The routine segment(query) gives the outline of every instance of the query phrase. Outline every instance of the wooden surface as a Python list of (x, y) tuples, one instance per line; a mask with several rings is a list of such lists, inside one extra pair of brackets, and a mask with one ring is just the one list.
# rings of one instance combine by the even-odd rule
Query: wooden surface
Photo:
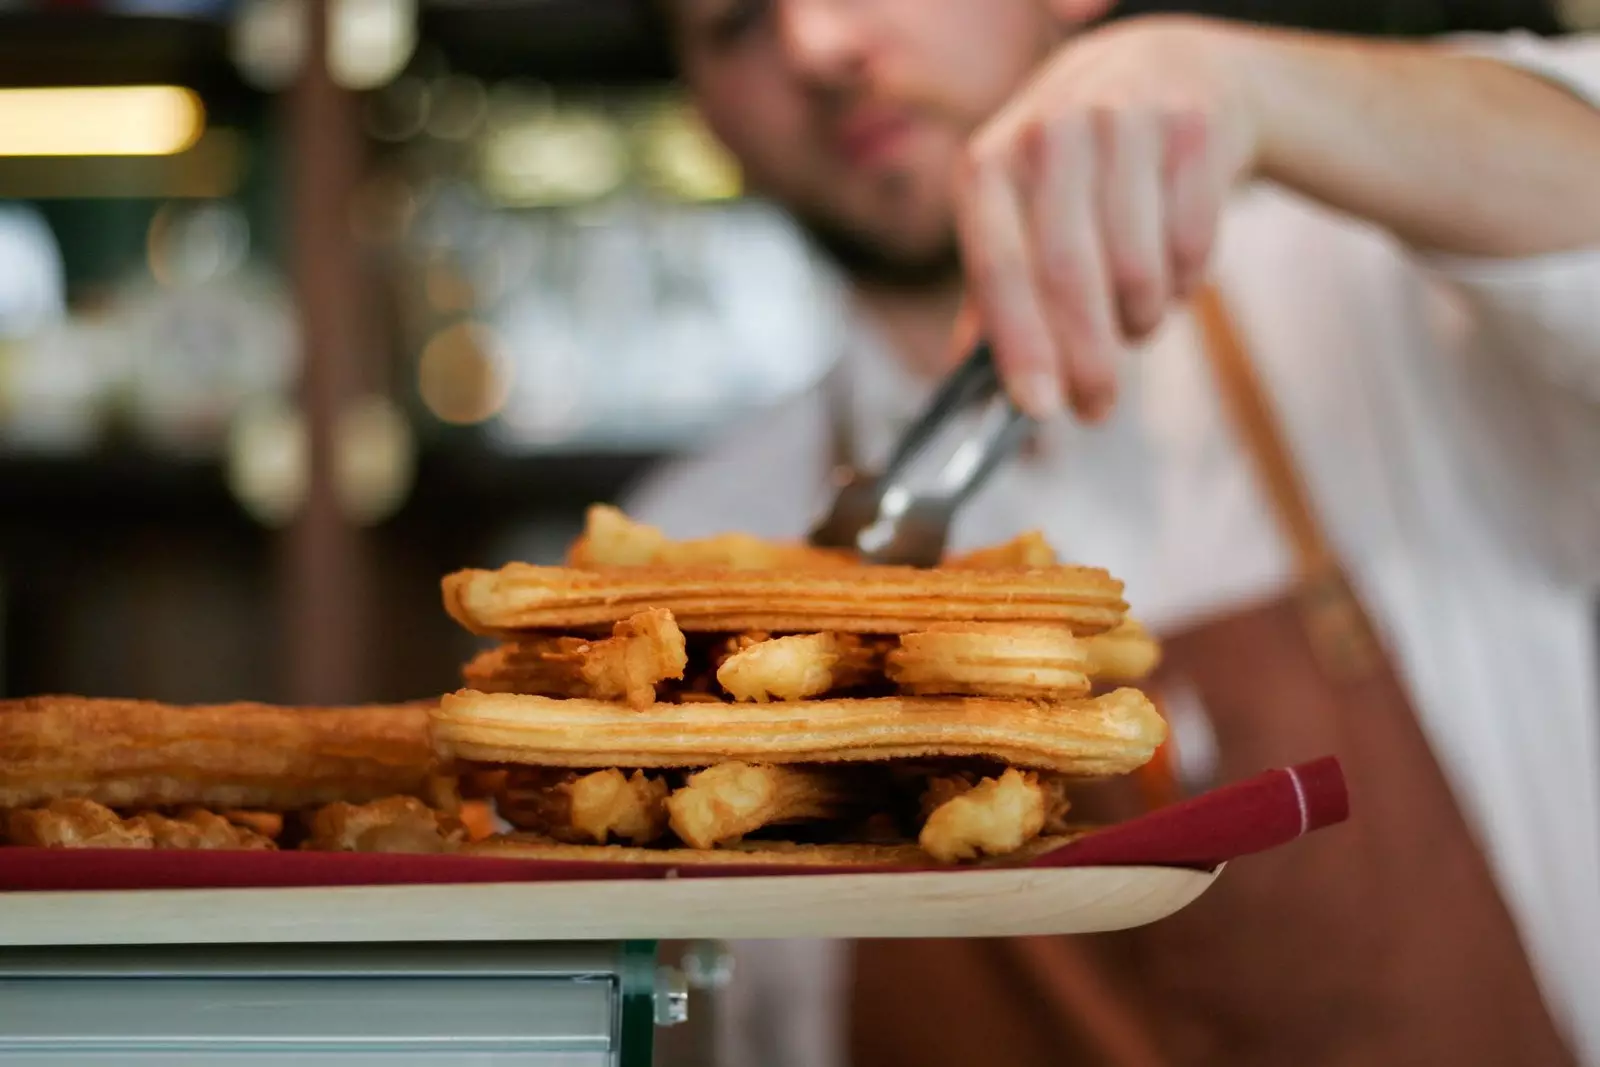
[(887, 875), (831, 875), (670, 880), (332, 888), (20, 893), (0, 894), (0, 945), (163, 944), (198, 943), (521, 940), (576, 940), (809, 937), (1000, 936), (1096, 932), (1147, 924), (1181, 909), (1200, 895), (1217, 875), (1174, 868), (1101, 867)]

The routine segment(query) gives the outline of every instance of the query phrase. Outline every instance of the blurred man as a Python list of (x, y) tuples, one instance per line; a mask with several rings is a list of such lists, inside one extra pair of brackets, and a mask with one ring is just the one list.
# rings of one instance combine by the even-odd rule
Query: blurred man
[[(754, 187), (789, 208), (842, 269), (848, 330), (829, 385), (656, 480), (631, 507), (681, 537), (733, 528), (796, 537), (824, 503), (827, 471), (840, 459), (871, 467), (974, 335), (991, 338), (1010, 393), (1043, 423), (1033, 454), (1004, 471), (956, 524), (955, 548), (997, 541), (1037, 526), (1071, 557), (1105, 566), (1127, 580), (1128, 600), (1153, 626), (1170, 632), (1276, 594), (1291, 581), (1292, 559), (1219, 395), (1186, 302), (1207, 281), (1230, 306), (1315, 505), (1396, 663), (1423, 730), (1489, 862), (1557, 1029), (1583, 1063), (1600, 1064), (1600, 711), (1593, 604), (1600, 566), (1600, 148), (1600, 41), (1499, 38), (1419, 45), (1323, 38), (1188, 18), (1143, 18), (1088, 31), (1110, 0), (670, 0), (664, 7), (685, 84)], [(742, 948), (732, 1063), (837, 1064), (843, 1055), (845, 952), (810, 944)], [(1313, 1062), (1403, 1062), (1377, 1035), (1383, 1006), (1362, 1005), (1366, 1056)], [(929, 1032), (945, 1024), (930, 1001)]]

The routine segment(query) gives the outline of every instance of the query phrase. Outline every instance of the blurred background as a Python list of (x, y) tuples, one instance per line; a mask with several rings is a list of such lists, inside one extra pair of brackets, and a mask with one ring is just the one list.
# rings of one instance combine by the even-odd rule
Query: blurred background
[[(471, 645), (439, 609), (438, 577), (457, 566), (557, 559), (591, 501), (611, 499), (653, 463), (816, 381), (834, 354), (831, 280), (782, 216), (743, 194), (739, 177), (685, 109), (662, 50), (625, 0), (0, 0), (0, 697), (54, 691), (200, 701), (248, 698), (322, 703), (409, 698), (451, 688)], [(1521, 27), (1540, 34), (1600, 23), (1600, 0), (1229, 0), (1207, 4), (1124, 3), (1120, 13), (1178, 8), (1361, 33), (1405, 35)]]

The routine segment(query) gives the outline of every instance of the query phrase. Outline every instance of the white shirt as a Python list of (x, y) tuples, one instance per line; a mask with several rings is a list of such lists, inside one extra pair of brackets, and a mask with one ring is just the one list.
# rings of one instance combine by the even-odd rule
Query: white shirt
[[(1259, 185), (1241, 194), (1225, 216), (1213, 276), (1230, 304), (1328, 530), (1392, 649), (1440, 762), (1480, 834), (1551, 1006), (1585, 1063), (1600, 1067), (1600, 470), (1600, 248), (1513, 261), (1447, 260), (1416, 255), (1376, 228), (1335, 215), (1283, 190)], [(1067, 558), (1106, 567), (1125, 580), (1132, 610), (1158, 630), (1223, 612), (1288, 585), (1290, 560), (1250, 466), (1223, 413), (1191, 320), (1180, 315), (1129, 362), (1117, 412), (1103, 428), (1051, 425), (1041, 457), (1006, 468), (966, 509), (953, 532), (953, 548), (976, 547), (1040, 527)], [(785, 539), (800, 536), (823, 506), (828, 421), (820, 395), (807, 395), (661, 475), (629, 503), (632, 512), (680, 537), (737, 529)], [(842, 949), (821, 946), (740, 946), (732, 1012), (774, 1005), (785, 1034), (764, 1033), (758, 1047), (727, 1047), (727, 1063), (833, 1067), (842, 1062)], [(853, 323), (844, 359), (863, 459), (876, 463), (930, 389), (901, 370), (863, 325)], [(1548, 42), (1518, 37), (1497, 42), (1503, 53), (1600, 101), (1600, 38)]]

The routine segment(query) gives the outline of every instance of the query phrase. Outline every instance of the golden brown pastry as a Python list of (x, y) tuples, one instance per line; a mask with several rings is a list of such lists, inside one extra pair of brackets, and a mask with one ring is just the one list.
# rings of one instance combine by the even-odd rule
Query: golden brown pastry
[(496, 802), (500, 815), (514, 826), (563, 842), (578, 844), (604, 844), (615, 838), (640, 845), (658, 840), (666, 832), (668, 783), (637, 770), (629, 775), (615, 768), (583, 773), (563, 769), (531, 768), (512, 771)]
[(672, 542), (657, 528), (634, 521), (613, 506), (595, 505), (588, 510), (585, 532), (568, 552), (568, 565), (583, 569), (618, 567), (667, 566), (712, 567), (739, 569), (837, 567), (855, 564), (850, 554), (803, 545), (768, 542), (745, 534), (733, 533), (700, 540)]
[(809, 633), (829, 631), (881, 634), (922, 630), (937, 622), (1033, 622), (1067, 627), (1080, 634), (1103, 632), (1121, 623), (1125, 612), (1121, 583), (1095, 568), (1061, 566), (1031, 570), (935, 569), (868, 567), (807, 571), (692, 568), (584, 570), (513, 563), (495, 571), (465, 570), (446, 577), (442, 584), (447, 611), (467, 629), (477, 634), (503, 634), (529, 630), (570, 630), (609, 626), (647, 607), (670, 610), (683, 632), (736, 632)]
[(909, 697), (712, 705), (659, 703), (638, 711), (604, 702), (464, 691), (445, 697), (434, 714), (434, 736), (442, 754), (468, 761), (546, 766), (697, 767), (730, 760), (772, 763), (816, 763), (968, 756), (1082, 776), (1121, 774), (1147, 763), (1166, 734), (1166, 725), (1145, 695), (1125, 688), (1091, 699), (1031, 702), (949, 697)]
[(657, 683), (682, 678), (687, 662), (685, 640), (670, 612), (649, 608), (616, 623), (609, 639), (590, 639), (571, 637), (537, 638), (506, 644), (481, 654), (464, 669), (466, 685), (483, 691), (618, 700), (640, 707), (655, 702)]
[(917, 842), (932, 857), (946, 864), (986, 857), (1010, 855), (1039, 836), (1046, 822), (1047, 798), (1035, 775), (1008, 768), (997, 778), (987, 778), (966, 789), (951, 789), (950, 782), (941, 783), (935, 790), (935, 796), (954, 792), (932, 808)]
[(235, 825), (252, 831), (274, 842), (281, 836), (283, 828), (283, 815), (278, 812), (252, 811), (233, 809), (220, 812), (221, 816)]
[(934, 625), (923, 631), (901, 635), (899, 647), (887, 655), (886, 673), (904, 692), (921, 695), (963, 695), (1034, 699), (1057, 699), (1083, 696), (1090, 691), (1089, 659), (1085, 643), (1067, 628), (1008, 624), (951, 623)]
[(1039, 530), (1027, 532), (1008, 542), (974, 551), (948, 559), (941, 565), (948, 568), (1005, 569), (1029, 569), (1056, 566), (1059, 562), (1058, 555)]
[(277, 846), (272, 840), (246, 827), (238, 825), (219, 815), (201, 808), (187, 808), (174, 818), (149, 812), (134, 816), (125, 822), (130, 828), (143, 827), (148, 831), (157, 849), (195, 850), (243, 850), (248, 851), (275, 850)]
[(7, 821), (7, 836), (12, 845), (33, 847), (68, 848), (149, 849), (156, 847), (153, 836), (148, 826), (127, 823), (112, 810), (94, 801), (85, 799), (60, 799), (39, 808), (10, 811)]
[(831, 692), (859, 687), (880, 675), (882, 659), (876, 645), (854, 634), (821, 633), (773, 638), (765, 635), (748, 635), (731, 640), (727, 654), (723, 656), (717, 670), (717, 681), (736, 701), (801, 700)]
[(428, 737), (429, 708), (423, 704), (342, 708), (294, 708), (252, 704), (181, 706), (131, 700), (44, 696), (0, 702), (0, 807), (26, 807), (64, 797), (81, 797), (124, 809), (199, 805), (212, 809), (241, 808), (296, 810), (337, 800), (364, 801), (394, 794), (425, 794), (438, 764)]
[(695, 848), (710, 848), (738, 839), (765, 826), (790, 822), (837, 818), (860, 800), (860, 790), (836, 769), (769, 765), (728, 761), (691, 775), (686, 784), (665, 800), (672, 830), (687, 844)]
[(1126, 684), (1142, 681), (1155, 671), (1161, 660), (1161, 646), (1136, 620), (1128, 619), (1113, 630), (1083, 639), (1088, 657), (1088, 670), (1095, 681), (1116, 684)]
[(323, 807), (312, 816), (309, 836), (301, 847), (308, 850), (394, 853), (436, 853), (449, 851), (466, 840), (466, 828), (453, 816), (430, 808), (415, 797), (394, 796), (360, 805), (340, 801)]
[[(713, 849), (675, 848), (644, 848), (616, 845), (574, 845), (555, 842), (535, 835), (518, 833), (497, 836), (461, 847), (460, 853), (495, 858), (575, 862), (595, 862), (681, 866), (718, 865), (803, 866), (858, 868), (895, 867), (925, 869), (934, 865), (929, 855), (917, 844), (830, 843), (814, 844), (777, 841), (744, 841)], [(1021, 864), (1070, 840), (1039, 837), (1012, 854), (978, 862), (982, 866), (1007, 866)]]

